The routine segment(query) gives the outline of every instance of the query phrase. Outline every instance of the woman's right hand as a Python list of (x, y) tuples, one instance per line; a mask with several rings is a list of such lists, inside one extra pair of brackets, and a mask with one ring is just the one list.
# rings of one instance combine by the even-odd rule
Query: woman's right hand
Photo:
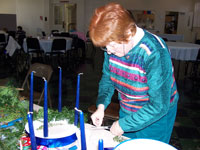
[(95, 126), (101, 126), (102, 122), (103, 122), (104, 114), (104, 105), (103, 104), (99, 104), (97, 109), (91, 116), (92, 121)]

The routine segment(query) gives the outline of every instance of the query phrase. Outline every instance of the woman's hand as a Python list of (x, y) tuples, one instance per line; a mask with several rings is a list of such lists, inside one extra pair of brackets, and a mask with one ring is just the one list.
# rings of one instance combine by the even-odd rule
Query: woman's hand
[(117, 136), (121, 136), (124, 132), (120, 126), (118, 121), (115, 121), (112, 125), (110, 129), (111, 133)]
[(103, 104), (99, 104), (97, 109), (91, 116), (92, 121), (95, 126), (101, 126), (102, 122), (103, 122), (104, 114), (104, 105)]

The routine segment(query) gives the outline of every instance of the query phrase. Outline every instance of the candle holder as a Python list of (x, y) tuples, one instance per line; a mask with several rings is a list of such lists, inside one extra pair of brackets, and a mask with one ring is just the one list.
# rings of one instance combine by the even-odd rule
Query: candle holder
[(81, 140), (81, 150), (86, 150), (87, 149), (86, 146), (86, 142), (85, 131), (84, 120), (84, 116), (83, 112), (75, 107), (75, 112), (79, 113), (80, 117), (80, 126)]
[(59, 80), (58, 93), (59, 93), (58, 96), (58, 112), (61, 112), (62, 110), (62, 69), (59, 65), (58, 69), (59, 67)]
[[(29, 136), (32, 137), (34, 134), (34, 130), (35, 132), (35, 133), (36, 144), (39, 145), (45, 146), (49, 148), (57, 148), (61, 147), (64, 149), (72, 149), (77, 150), (78, 146), (78, 142), (77, 133), (79, 131), (77, 127), (72, 124), (70, 124), (69, 125), (68, 120), (54, 121), (48, 122), (48, 103), (47, 98), (48, 100), (47, 93), (48, 90), (47, 85), (47, 81), (43, 76), (44, 82), (44, 116), (43, 120), (36, 120), (31, 123), (35, 124), (33, 129), (31, 133), (28, 127), (29, 124), (26, 124), (25, 129)], [(48, 127), (49, 123), (51, 126)]]
[[(76, 97), (76, 108), (79, 109), (79, 103), (80, 89), (80, 75), (84, 74), (83, 73), (79, 73), (77, 77), (77, 84)], [(74, 125), (77, 126), (78, 122), (78, 113), (76, 110), (75, 113)]]

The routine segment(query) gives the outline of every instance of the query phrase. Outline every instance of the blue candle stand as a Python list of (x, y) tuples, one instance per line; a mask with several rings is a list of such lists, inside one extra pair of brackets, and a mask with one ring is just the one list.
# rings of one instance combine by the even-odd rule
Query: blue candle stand
[[(30, 142), (34, 144), (31, 146), (36, 146), (37, 149), (37, 145), (41, 145), (45, 146), (49, 148), (54, 148), (66, 146), (67, 147), (70, 149), (74, 149), (75, 150), (77, 147), (76, 143), (77, 139), (77, 136), (75, 131), (72, 135), (66, 135), (65, 137), (61, 137), (57, 138), (49, 137), (48, 132), (48, 94), (47, 81), (43, 76), (44, 82), (44, 113), (43, 132), (43, 136), (45, 137), (40, 137), (34, 134), (34, 130), (33, 125), (34, 123), (32, 117), (33, 112), (27, 116), (28, 122), (28, 123), (25, 127), (26, 132), (27, 132), (32, 140)], [(80, 115), (81, 127), (81, 135), (84, 136), (84, 138), (82, 136), (82, 143), (86, 143), (85, 140), (85, 135), (84, 135), (85, 131), (84, 126), (84, 118), (83, 114)], [(86, 144), (83, 144), (83, 150), (86, 150)], [(32, 150), (36, 150), (35, 147), (32, 147)], [(29, 127), (29, 134), (28, 132), (27, 127)], [(30, 106), (30, 103), (29, 104)]]
[(29, 105), (29, 112), (33, 112), (33, 81), (34, 75), (34, 71), (31, 72), (30, 83), (30, 92)]
[(80, 117), (80, 125), (81, 139), (81, 150), (87, 150), (86, 143), (85, 131), (84, 120), (84, 116), (83, 112), (75, 107), (75, 112), (79, 113)]
[(33, 115), (30, 111), (27, 116), (29, 129), (31, 144), (31, 149), (33, 150), (37, 150), (37, 147), (36, 140), (34, 132), (33, 121), (32, 117)]
[(104, 150), (103, 141), (103, 139), (100, 139), (98, 143), (98, 150)]
[(58, 87), (59, 91), (57, 92), (59, 92), (58, 97), (58, 112), (61, 112), (62, 110), (62, 68), (61, 67), (57, 67), (59, 68), (59, 89)]
[[(76, 97), (76, 108), (79, 109), (79, 98), (80, 94), (79, 96), (80, 90), (80, 75), (84, 74), (83, 73), (79, 73), (77, 77), (77, 84)], [(78, 113), (79, 112), (75, 111), (75, 115), (74, 124), (76, 127), (78, 124)]]
[(48, 91), (47, 88), (47, 81), (44, 77), (44, 128), (43, 129), (44, 137), (48, 137), (48, 104), (47, 91)]

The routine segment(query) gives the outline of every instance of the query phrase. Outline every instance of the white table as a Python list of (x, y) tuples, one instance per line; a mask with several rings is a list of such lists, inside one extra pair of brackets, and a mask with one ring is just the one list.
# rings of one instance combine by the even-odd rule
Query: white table
[[(177, 42), (166, 42), (171, 53), (171, 58), (176, 59), (174, 60), (178, 60), (178, 66), (177, 79), (178, 81), (179, 73), (180, 65), (180, 61), (195, 61), (197, 58), (198, 53), (200, 49), (200, 45), (191, 43)], [(186, 68), (185, 75), (187, 70)]]
[[(53, 39), (59, 38), (57, 39), (65, 39), (66, 41), (66, 50), (70, 50), (71, 49), (72, 39), (73, 38), (67, 37), (55, 37), (51, 38), (39, 39), (40, 46), (43, 51), (44, 49), (45, 54), (47, 52), (51, 52), (51, 50)], [(27, 52), (27, 46), (26, 39), (24, 39), (23, 46), (25, 52)]]
[(196, 60), (198, 54), (199, 48), (200, 50), (200, 45), (191, 43), (177, 42), (166, 42), (171, 53), (171, 57), (174, 59), (178, 60), (187, 61)]
[(169, 41), (183, 41), (184, 37), (183, 35), (175, 34), (156, 34), (159, 36), (163, 38), (165, 38)]

